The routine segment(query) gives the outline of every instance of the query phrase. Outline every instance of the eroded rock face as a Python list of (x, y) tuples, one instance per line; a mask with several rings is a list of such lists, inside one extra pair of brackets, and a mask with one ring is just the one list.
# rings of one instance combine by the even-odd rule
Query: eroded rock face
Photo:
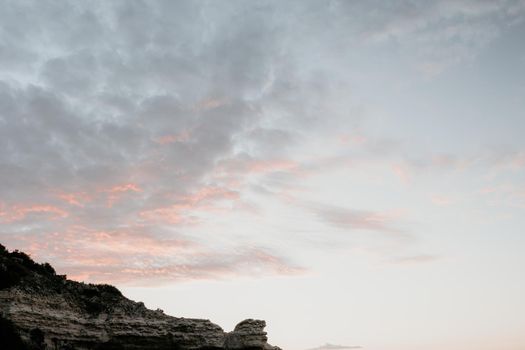
[(239, 323), (234, 330), (227, 335), (224, 345), (226, 349), (258, 349), (261, 344), (265, 344), (264, 348), (269, 350), (273, 349), (276, 350), (280, 348), (267, 345), (267, 333), (263, 331), (267, 323), (263, 320), (248, 319)]
[(0, 244), (0, 337), (11, 340), (9, 350), (25, 349), (38, 350), (111, 350), (162, 350), (166, 349), (235, 350), (249, 349), (256, 350), (278, 350), (267, 343), (264, 321), (250, 319), (240, 322), (232, 332), (226, 333), (218, 326), (207, 320), (170, 317), (159, 310), (155, 311), (147, 309), (142, 303), (137, 303), (126, 298), (114, 287), (107, 285), (96, 285), (74, 282), (55, 274), (51, 266), (36, 264), (25, 254), (18, 252), (9, 253)]

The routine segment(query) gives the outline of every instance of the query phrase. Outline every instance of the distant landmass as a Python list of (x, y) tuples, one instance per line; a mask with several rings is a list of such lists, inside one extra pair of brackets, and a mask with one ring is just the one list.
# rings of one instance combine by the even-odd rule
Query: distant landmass
[(10, 252), (0, 243), (0, 349), (9, 350), (194, 350), (281, 350), (268, 344), (263, 320), (248, 319), (239, 323), (232, 332), (224, 332), (222, 328), (208, 320), (173, 317), (165, 314), (160, 310), (149, 310), (140, 302), (135, 302), (124, 297), (116, 287), (104, 284), (89, 284), (68, 280), (65, 275), (57, 275), (53, 267), (48, 263), (40, 264), (35, 262), (25, 253), (18, 251)]

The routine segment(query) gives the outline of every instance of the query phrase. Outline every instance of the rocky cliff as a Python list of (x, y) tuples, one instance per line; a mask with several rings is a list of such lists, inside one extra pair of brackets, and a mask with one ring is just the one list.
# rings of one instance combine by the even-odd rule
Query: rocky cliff
[(186, 350), (222, 350), (278, 350), (279, 348), (268, 345), (265, 331), (265, 321), (249, 319), (239, 323), (232, 332), (226, 333), (218, 326), (207, 320), (171, 317), (159, 310), (155, 311), (147, 309), (142, 302), (137, 303), (126, 298), (114, 286), (88, 284), (67, 280), (65, 276), (57, 275), (51, 265), (35, 263), (27, 254), (17, 251), (9, 252), (0, 244), (0, 348), (8, 350), (100, 350), (104, 349), (157, 350), (171, 349)]

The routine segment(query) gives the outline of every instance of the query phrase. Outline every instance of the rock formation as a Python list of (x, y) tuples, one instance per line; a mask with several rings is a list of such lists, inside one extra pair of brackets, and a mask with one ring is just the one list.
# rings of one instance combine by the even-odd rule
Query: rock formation
[(186, 350), (281, 350), (268, 344), (265, 330), (265, 321), (249, 319), (239, 323), (232, 332), (226, 333), (218, 326), (208, 320), (170, 317), (159, 310), (155, 311), (147, 309), (143, 303), (131, 301), (123, 296), (117, 288), (109, 285), (88, 284), (67, 280), (63, 275), (57, 275), (51, 265), (35, 263), (28, 255), (17, 251), (9, 252), (0, 244), (0, 348), (8, 350), (71, 350), (166, 350), (171, 349)]

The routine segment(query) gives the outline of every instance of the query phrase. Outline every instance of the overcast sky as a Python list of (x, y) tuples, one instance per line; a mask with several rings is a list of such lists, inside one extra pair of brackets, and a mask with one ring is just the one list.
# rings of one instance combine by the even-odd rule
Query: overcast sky
[(22, 249), (78, 281), (112, 283), (128, 296), (176, 316), (208, 318), (229, 330), (246, 317), (267, 319), (270, 342), (289, 350), (369, 349), (374, 350), (523, 350), (525, 343), (525, 11), (524, 0), (349, 1), (12, 1), (0, 1), (0, 242), (10, 249)]

